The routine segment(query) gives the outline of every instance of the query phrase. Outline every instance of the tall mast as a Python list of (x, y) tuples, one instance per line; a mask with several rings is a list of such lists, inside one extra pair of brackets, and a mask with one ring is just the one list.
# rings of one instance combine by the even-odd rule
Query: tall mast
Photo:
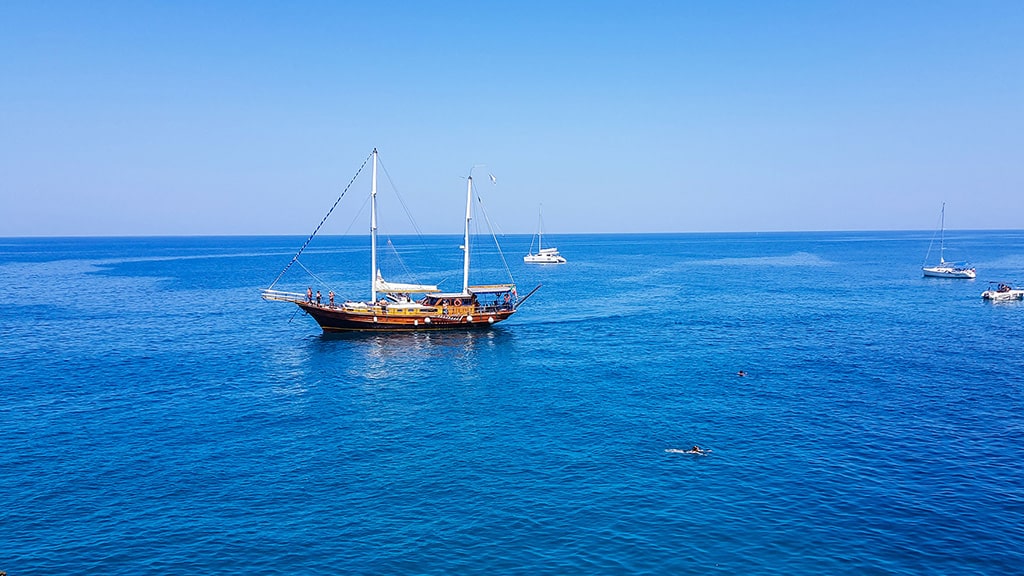
[(542, 246), (543, 227), (542, 210), (542, 204), (539, 205), (538, 220), (538, 253), (540, 253)]
[(463, 247), (464, 254), (463, 294), (469, 295), (469, 279), (470, 257), (470, 239), (469, 235), (470, 231), (471, 209), (472, 187), (472, 176), (470, 175), (467, 182), (467, 198), (464, 243)]
[(944, 208), (945, 204), (943, 201), (940, 216), (940, 264), (945, 264), (944, 257)]
[(371, 239), (371, 302), (376, 302), (377, 298), (376, 280), (377, 274), (377, 220), (376, 205), (377, 183), (377, 149), (374, 147), (373, 154), (371, 193), (371, 223), (370, 227)]

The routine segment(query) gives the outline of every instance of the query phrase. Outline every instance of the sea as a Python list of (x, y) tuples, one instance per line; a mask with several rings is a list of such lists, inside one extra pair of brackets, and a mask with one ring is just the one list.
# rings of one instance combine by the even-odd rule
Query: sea
[[(569, 262), (561, 266), (525, 265), (530, 236), (499, 236), (502, 252), (475, 248), (471, 284), (515, 280), (521, 298), (540, 285), (510, 320), (483, 331), (327, 335), (293, 304), (261, 300), (260, 289), (335, 291), (339, 300), (370, 298), (366, 236), (317, 236), (295, 260), (305, 236), (0, 238), (0, 570), (11, 576), (50, 574), (158, 575), (169, 574), (733, 574), (778, 575), (1024, 574), (1024, 302), (991, 303), (979, 297), (990, 281), (1024, 283), (1024, 231), (946, 231), (946, 256), (968, 256), (979, 272), (976, 280), (925, 279), (920, 272), (933, 232), (860, 232), (576, 235), (549, 236)], [(414, 279), (461, 289), (461, 238), (450, 235), (385, 238)], [(705, 455), (682, 453), (697, 444)]]

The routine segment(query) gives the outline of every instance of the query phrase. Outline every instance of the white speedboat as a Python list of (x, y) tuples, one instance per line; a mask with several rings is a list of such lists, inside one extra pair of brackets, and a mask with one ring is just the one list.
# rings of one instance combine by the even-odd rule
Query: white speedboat
[[(965, 263), (946, 262), (944, 258), (944, 204), (943, 202), (940, 218), (940, 226), (939, 230), (940, 242), (940, 255), (939, 264), (932, 266), (921, 266), (924, 277), (955, 278), (972, 279), (976, 278), (976, 269)], [(924, 261), (927, 262), (930, 255), (931, 245)]]
[(981, 294), (983, 299), (993, 301), (1001, 301), (1024, 300), (1024, 289), (1014, 288), (1008, 284), (1002, 283), (997, 283), (996, 287), (985, 291)]
[(537, 244), (537, 253), (533, 253), (533, 242), (531, 242), (530, 252), (523, 258), (525, 263), (544, 264), (561, 264), (567, 262), (566, 258), (560, 255), (558, 249), (553, 247), (547, 248), (542, 248), (543, 230), (543, 223), (542, 216), (539, 211), (539, 219), (538, 232), (535, 237)]

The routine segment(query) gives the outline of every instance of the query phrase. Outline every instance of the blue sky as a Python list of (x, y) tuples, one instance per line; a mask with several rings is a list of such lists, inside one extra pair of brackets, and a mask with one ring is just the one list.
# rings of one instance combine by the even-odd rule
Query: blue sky
[[(946, 227), (958, 229), (1024, 228), (1024, 1), (920, 2), (378, 2), (5, 2), (0, 10), (0, 235), (309, 234), (374, 146), (423, 233), (459, 233), (464, 176), (475, 163), (499, 181), (482, 189), (490, 218), (505, 232), (533, 233), (541, 202), (547, 231), (558, 233), (934, 229), (942, 201), (947, 202)], [(345, 232), (362, 199), (344, 200), (327, 233)]]

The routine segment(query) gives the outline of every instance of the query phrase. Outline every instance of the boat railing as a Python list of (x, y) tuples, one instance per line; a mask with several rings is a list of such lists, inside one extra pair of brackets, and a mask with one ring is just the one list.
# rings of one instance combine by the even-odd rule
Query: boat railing
[(495, 305), (482, 305), (478, 306), (479, 313), (492, 313), (510, 310), (514, 307), (509, 303), (502, 303)]
[(263, 289), (261, 292), (261, 296), (264, 300), (271, 301), (298, 302), (306, 300), (306, 295), (301, 293), (284, 291), (271, 289)]

